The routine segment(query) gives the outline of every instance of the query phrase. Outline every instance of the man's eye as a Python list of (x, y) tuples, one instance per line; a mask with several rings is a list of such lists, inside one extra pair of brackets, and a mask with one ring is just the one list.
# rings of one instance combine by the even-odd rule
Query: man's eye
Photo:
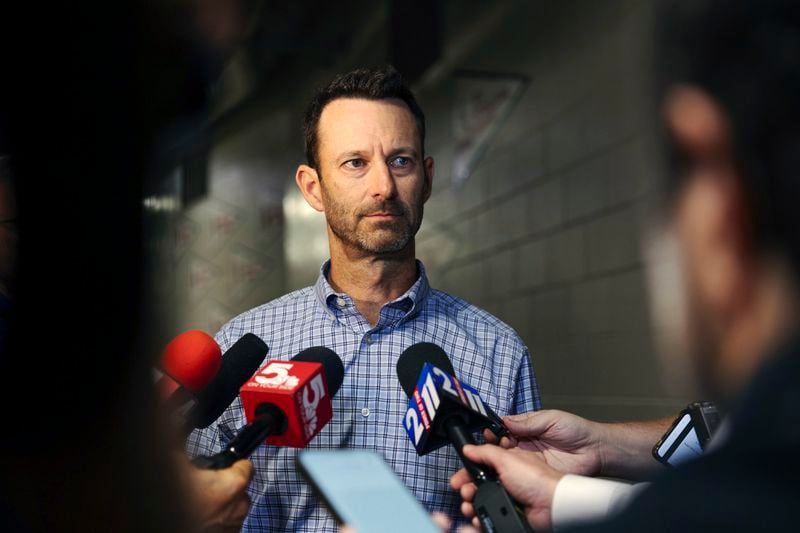
[(357, 169), (362, 168), (365, 164), (364, 160), (358, 159), (353, 159), (345, 162), (344, 165), (345, 166), (352, 169)]
[(399, 156), (392, 159), (389, 163), (392, 167), (399, 168), (404, 168), (408, 167), (411, 163), (411, 159), (407, 157)]

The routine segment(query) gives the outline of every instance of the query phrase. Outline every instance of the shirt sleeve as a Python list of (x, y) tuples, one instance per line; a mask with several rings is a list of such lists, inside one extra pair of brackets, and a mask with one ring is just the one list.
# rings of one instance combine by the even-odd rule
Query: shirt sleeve
[(527, 348), (523, 346), (523, 353), (516, 379), (516, 386), (514, 400), (511, 410), (509, 414), (518, 414), (541, 409), (541, 402), (538, 389), (538, 386), (532, 365), (530, 353)]
[(601, 521), (613, 515), (623, 509), (648, 483), (633, 484), (605, 479), (581, 476), (568, 474), (563, 477), (556, 486), (551, 510), (552, 516), (552, 529), (557, 531), (591, 522)]

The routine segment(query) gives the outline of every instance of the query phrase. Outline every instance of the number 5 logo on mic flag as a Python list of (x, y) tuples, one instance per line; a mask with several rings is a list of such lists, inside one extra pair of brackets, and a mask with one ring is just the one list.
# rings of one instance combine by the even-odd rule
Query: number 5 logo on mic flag
[(262, 385), (273, 387), (284, 388), (288, 390), (294, 389), (299, 382), (299, 378), (288, 373), (293, 368), (293, 363), (273, 361), (266, 366), (254, 376), (255, 381)]

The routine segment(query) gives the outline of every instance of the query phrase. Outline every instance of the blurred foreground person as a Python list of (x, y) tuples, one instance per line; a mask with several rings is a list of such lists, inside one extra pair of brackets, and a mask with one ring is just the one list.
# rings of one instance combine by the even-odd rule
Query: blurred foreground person
[[(585, 526), (594, 531), (797, 531), (800, 502), (800, 339), (797, 332), (800, 259), (800, 129), (800, 3), (784, 1), (741, 2), (701, 0), (663, 4), (657, 18), (656, 62), (660, 113), (672, 158), (664, 232), (653, 244), (674, 251), (676, 269), (664, 276), (665, 260), (655, 265), (653, 295), (655, 316), (668, 335), (669, 357), (679, 357), (683, 345), (707, 398), (715, 400), (723, 413), (723, 424), (711, 448), (702, 457), (661, 474), (610, 521)], [(566, 479), (564, 473), (590, 474), (609, 473), (604, 460), (617, 453), (617, 465), (643, 466), (664, 425), (599, 425), (562, 413), (546, 412), (508, 419), (519, 445), (510, 450), (491, 445), (464, 448), (469, 458), (495, 467), (504, 485), (524, 506), (533, 527), (551, 527), (553, 498)], [(475, 491), (463, 470), (450, 480), (468, 503)], [(679, 295), (684, 298), (667, 316), (660, 313), (660, 304)], [(472, 516), (470, 503), (461, 508)]]
[(168, 430), (159, 425), (151, 379), (151, 358), (142, 354), (140, 325), (142, 180), (154, 132), (169, 108), (149, 109), (151, 92), (143, 64), (150, 59), (146, 40), (154, 35), (143, 5), (135, 2), (72, 5), (14, 2), (0, 6), (0, 208), (0, 398), (4, 416), (4, 434), (0, 447), (0, 530), (6, 532), (112, 531), (119, 532), (236, 531), (248, 510), (244, 490), (252, 469), (246, 462), (229, 471), (203, 472), (185, 468), (169, 453), (173, 443)]

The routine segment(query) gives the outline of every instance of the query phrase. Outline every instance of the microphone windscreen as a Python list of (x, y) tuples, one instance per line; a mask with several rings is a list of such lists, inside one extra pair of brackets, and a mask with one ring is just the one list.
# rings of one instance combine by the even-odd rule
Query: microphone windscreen
[(432, 343), (422, 342), (413, 345), (406, 349), (398, 359), (396, 367), (398, 379), (404, 391), (409, 397), (412, 395), (425, 363), (429, 363), (443, 371), (451, 375), (455, 375), (455, 371), (449, 358), (442, 348), (437, 345)]
[(316, 346), (304, 350), (298, 353), (293, 359), (297, 361), (312, 362), (320, 363), (323, 367), (325, 374), (329, 393), (331, 397), (335, 396), (342, 384), (344, 375), (344, 367), (342, 362), (338, 355), (331, 349), (324, 347)]
[(211, 336), (202, 331), (196, 330), (191, 330), (176, 336), (166, 347), (163, 352), (160, 363), (161, 370), (179, 385), (195, 393), (206, 387), (215, 377), (221, 366), (221, 352), (220, 348)]
[(236, 398), (240, 388), (257, 370), (266, 357), (269, 348), (262, 340), (252, 333), (247, 333), (238, 340), (223, 356), (220, 368), (212, 382), (198, 394), (198, 406), (194, 413), (191, 422), (195, 428), (205, 428), (215, 421)]

